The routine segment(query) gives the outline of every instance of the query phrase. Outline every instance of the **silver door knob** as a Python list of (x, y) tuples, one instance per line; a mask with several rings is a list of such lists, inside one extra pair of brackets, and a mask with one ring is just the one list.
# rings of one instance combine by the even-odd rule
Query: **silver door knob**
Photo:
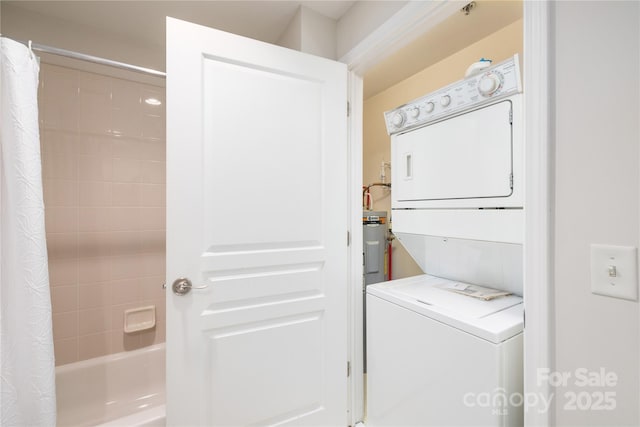
[(175, 294), (180, 296), (184, 295), (188, 293), (193, 289), (203, 289), (207, 288), (207, 285), (194, 287), (191, 281), (187, 278), (179, 278), (174, 281), (172, 285), (172, 289)]

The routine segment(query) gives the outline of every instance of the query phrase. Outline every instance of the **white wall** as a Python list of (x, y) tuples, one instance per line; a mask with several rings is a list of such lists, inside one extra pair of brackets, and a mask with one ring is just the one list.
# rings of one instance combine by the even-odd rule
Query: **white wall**
[(89, 54), (158, 70), (165, 70), (164, 49), (161, 44), (153, 46), (128, 38), (124, 38), (118, 35), (117, 28), (112, 31), (102, 31), (61, 19), (54, 18), (16, 7), (9, 3), (4, 2), (1, 6), (2, 10), (2, 25), (4, 34), (12, 38), (23, 40), (31, 40), (35, 42), (56, 47)]
[(380, 26), (403, 7), (406, 5), (407, 1), (358, 1), (341, 17), (337, 24), (336, 33), (336, 57), (341, 58)]
[[(589, 244), (594, 243), (639, 246), (639, 197), (640, 85), (640, 8), (637, 2), (560, 2), (552, 3), (555, 25), (552, 41), (555, 46), (555, 66), (550, 77), (555, 78), (555, 318), (555, 370), (572, 373), (567, 386), (555, 388), (556, 418), (557, 426), (585, 426), (640, 425), (638, 409), (639, 397), (639, 303), (590, 294), (590, 261)], [(568, 398), (565, 392), (580, 393), (615, 391), (616, 407), (615, 411), (575, 410), (564, 409)], [(596, 371), (601, 368), (617, 373), (617, 386), (609, 388), (575, 387), (575, 371), (578, 367)]]
[(279, 39), (277, 44), (288, 48), (331, 59), (336, 59), (336, 21), (330, 18), (324, 16), (304, 6), (300, 6), (297, 12), (290, 22), (287, 28)]

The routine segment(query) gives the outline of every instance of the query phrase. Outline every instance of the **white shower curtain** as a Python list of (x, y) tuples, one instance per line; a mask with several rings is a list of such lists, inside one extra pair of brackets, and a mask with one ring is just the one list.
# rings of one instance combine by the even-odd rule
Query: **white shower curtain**
[(55, 381), (51, 308), (45, 235), (43, 197), (38, 123), (37, 92), (39, 65), (35, 56), (25, 45), (0, 37), (0, 400), (0, 426), (54, 426), (56, 418)]

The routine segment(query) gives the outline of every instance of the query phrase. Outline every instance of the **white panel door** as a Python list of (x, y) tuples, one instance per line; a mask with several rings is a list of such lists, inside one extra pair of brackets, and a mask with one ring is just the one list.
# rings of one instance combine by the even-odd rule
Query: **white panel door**
[[(347, 157), (346, 94), (347, 68), (342, 64), (170, 18), (167, 19), (167, 425), (241, 425), (346, 425), (347, 412)], [(197, 288), (180, 297), (171, 290), (173, 280), (188, 277)]]

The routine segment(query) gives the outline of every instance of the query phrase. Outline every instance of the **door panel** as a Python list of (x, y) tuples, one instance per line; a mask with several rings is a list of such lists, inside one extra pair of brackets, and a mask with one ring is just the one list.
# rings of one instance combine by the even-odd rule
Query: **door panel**
[(167, 284), (180, 277), (189, 277), (197, 288), (182, 296), (167, 294), (167, 421), (169, 425), (345, 425), (347, 413), (347, 219), (346, 67), (342, 64), (169, 18), (167, 22), (167, 118)]

